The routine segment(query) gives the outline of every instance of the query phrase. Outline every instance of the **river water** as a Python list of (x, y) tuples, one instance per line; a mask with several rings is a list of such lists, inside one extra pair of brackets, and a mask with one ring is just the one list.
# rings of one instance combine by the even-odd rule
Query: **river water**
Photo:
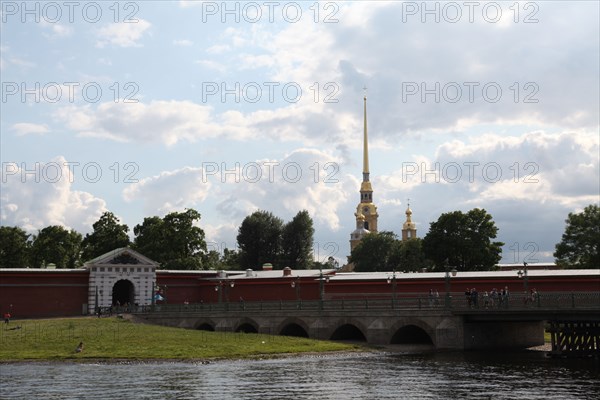
[(277, 399), (493, 399), (600, 399), (600, 366), (597, 359), (550, 359), (537, 350), (517, 353), (483, 353), (479, 352), (417, 353), (390, 352), (326, 355), (310, 355), (258, 360), (215, 361), (207, 364), (190, 362), (133, 362), (111, 363), (52, 362), (0, 364), (0, 398), (5, 399)]

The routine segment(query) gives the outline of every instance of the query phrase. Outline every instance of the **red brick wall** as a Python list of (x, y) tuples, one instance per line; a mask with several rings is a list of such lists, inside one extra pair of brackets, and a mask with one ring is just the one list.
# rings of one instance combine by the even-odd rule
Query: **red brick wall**
[(69, 316), (82, 315), (82, 305), (88, 302), (88, 288), (89, 274), (88, 270), (74, 271), (57, 271), (53, 270), (22, 271), (1, 270), (0, 275), (0, 312), (4, 313), (10, 310), (13, 318), (24, 318), (54, 316)]

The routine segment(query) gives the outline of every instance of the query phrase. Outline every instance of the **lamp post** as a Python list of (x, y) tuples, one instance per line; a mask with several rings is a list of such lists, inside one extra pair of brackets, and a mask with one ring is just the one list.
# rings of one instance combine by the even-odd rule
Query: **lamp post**
[(226, 282), (228, 281), (219, 280), (216, 286), (215, 287), (215, 291), (219, 292), (218, 293), (218, 304), (222, 303), (223, 299), (223, 288), (225, 288), (226, 292), (226, 301), (229, 302), (229, 293), (228, 291), (229, 287), (232, 288), (236, 285), (233, 281)]
[(318, 268), (320, 269), (319, 282), (319, 308), (322, 309), (323, 307), (324, 291), (323, 274), (321, 266)]
[(300, 279), (298, 275), (295, 279), (296, 280), (292, 280), (290, 285), (291, 285), (292, 288), (295, 288), (296, 296), (296, 300), (299, 301), (300, 301)]
[(523, 262), (523, 270), (519, 270), (517, 273), (519, 279), (523, 278), (524, 288), (526, 296), (528, 292), (528, 277), (527, 262)]
[(452, 268), (451, 270), (449, 265), (446, 265), (445, 270), (445, 289), (446, 293), (445, 298), (445, 306), (447, 309), (451, 308), (450, 286), (450, 282), (451, 276), (454, 277), (456, 276), (457, 272), (456, 268)]
[(396, 288), (397, 286), (396, 273), (394, 268), (392, 276), (388, 276), (387, 281), (387, 283), (392, 285), (392, 291), (393, 295), (392, 300), (392, 306), (393, 308), (396, 302)]
[(324, 284), (329, 281), (329, 277), (324, 277), (321, 266), (319, 269), (320, 270), (319, 279), (319, 308), (323, 310), (323, 304), (325, 292), (325, 289)]

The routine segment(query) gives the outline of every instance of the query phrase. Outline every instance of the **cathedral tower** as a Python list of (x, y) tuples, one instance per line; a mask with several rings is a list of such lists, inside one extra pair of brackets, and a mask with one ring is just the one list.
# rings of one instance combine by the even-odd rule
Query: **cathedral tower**
[(368, 144), (367, 121), (367, 98), (365, 93), (364, 100), (364, 121), (363, 144), (363, 171), (362, 175), (363, 179), (361, 184), (360, 193), (360, 202), (357, 207), (355, 215), (357, 224), (356, 230), (351, 234), (350, 245), (352, 251), (356, 246), (365, 234), (371, 232), (377, 232), (377, 225), (378, 217), (377, 208), (373, 202), (373, 191), (371, 183), (369, 179), (370, 172), (369, 171)]
[(406, 216), (406, 221), (403, 225), (402, 234), (402, 240), (404, 241), (409, 239), (416, 238), (416, 226), (414, 222), (412, 222), (412, 210), (410, 209), (410, 205), (408, 202), (407, 208), (405, 212)]

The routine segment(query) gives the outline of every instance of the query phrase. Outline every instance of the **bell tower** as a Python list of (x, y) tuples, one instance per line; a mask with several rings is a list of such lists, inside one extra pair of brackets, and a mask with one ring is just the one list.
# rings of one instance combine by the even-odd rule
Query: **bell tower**
[(405, 212), (406, 216), (406, 221), (403, 225), (402, 234), (402, 241), (407, 241), (405, 240), (416, 238), (417, 236), (416, 226), (414, 222), (412, 222), (412, 211), (410, 208), (410, 204), (408, 200), (407, 204), (407, 208)]

